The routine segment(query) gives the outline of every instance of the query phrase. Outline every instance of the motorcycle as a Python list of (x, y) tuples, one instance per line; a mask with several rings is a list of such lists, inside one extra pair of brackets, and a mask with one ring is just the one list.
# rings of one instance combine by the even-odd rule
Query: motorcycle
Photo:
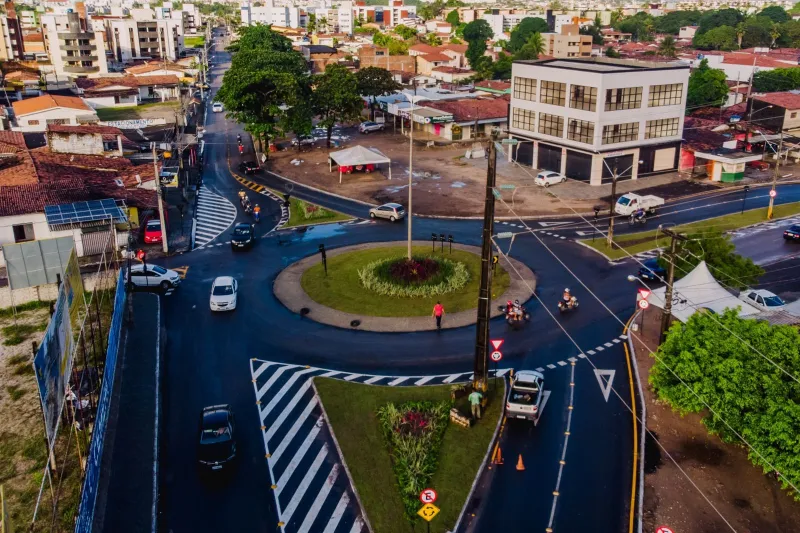
[(635, 214), (631, 214), (629, 218), (629, 224), (631, 225), (642, 224), (642, 225), (646, 224), (646, 215), (643, 214), (642, 216), (637, 218)]
[(256, 223), (260, 222), (260, 211), (253, 211), (253, 215)]
[(569, 302), (562, 299), (558, 301), (558, 307), (559, 311), (563, 313), (569, 311), (573, 311), (577, 309), (579, 305), (577, 298), (573, 296)]
[(244, 196), (240, 196), (240, 203), (243, 208), (245, 208), (249, 202), (247, 195), (242, 195)]
[(250, 214), (252, 211), (252, 205), (248, 200), (244, 205), (244, 211), (246, 214)]
[(530, 321), (531, 315), (524, 306), (519, 306), (516, 310), (514, 306), (506, 306), (504, 309), (506, 321), (509, 326), (516, 327), (521, 326), (521, 325)]

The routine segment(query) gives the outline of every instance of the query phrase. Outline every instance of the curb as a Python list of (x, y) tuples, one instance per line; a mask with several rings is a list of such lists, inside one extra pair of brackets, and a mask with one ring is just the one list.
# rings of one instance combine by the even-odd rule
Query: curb
[(369, 533), (373, 533), (373, 529), (371, 525), (353, 480), (352, 476), (348, 467), (343, 453), (336, 437), (323, 403), (321, 400), (315, 385), (314, 379), (312, 377), (311, 384), (315, 396), (321, 409), (323, 417), (336, 449), (348, 478), (351, 490), (352, 490), (361, 511), (361, 515)]
[(633, 336), (628, 333), (628, 328), (642, 312), (638, 311), (634, 313), (624, 331), (628, 336), (627, 341), (632, 359), (631, 364), (635, 378), (642, 412), (641, 423), (639, 449), (639, 477), (637, 516), (637, 524), (636, 529), (637, 533), (642, 533), (643, 529), (643, 509), (644, 487), (644, 470), (646, 419), (646, 402), (644, 397), (637, 363), (635, 359), (636, 354), (633, 343)]
[[(437, 329), (431, 317), (422, 316), (404, 317), (386, 317), (364, 316), (333, 309), (316, 302), (302, 290), (301, 279), (304, 272), (321, 262), (321, 257), (314, 253), (290, 264), (281, 271), (273, 283), (273, 294), (290, 311), (315, 322), (352, 331), (365, 331), (389, 333), (401, 333), (423, 331), (433, 331)], [(536, 276), (527, 266), (515, 259), (510, 259), (515, 269), (523, 274), (524, 279), (520, 279), (511, 274), (507, 258), (501, 257), (501, 264), (509, 273), (512, 282), (506, 292), (491, 301), (491, 318), (501, 316), (503, 312), (496, 308), (507, 300), (518, 299), (526, 302), (532, 297), (536, 284)], [(477, 320), (476, 309), (471, 309), (447, 315), (448, 319), (442, 324), (442, 329), (451, 329), (474, 325)], [(407, 241), (385, 241), (360, 244), (334, 248), (327, 251), (327, 255), (331, 257), (352, 251), (405, 245)], [(455, 249), (473, 253), (481, 251), (478, 247), (459, 244), (453, 244)], [(413, 241), (414, 246), (427, 246), (429, 241)], [(426, 323), (421, 327), (414, 325), (417, 321)], [(361, 322), (357, 327), (351, 325), (354, 320)], [(309, 313), (301, 314), (303, 308), (310, 309)], [(324, 315), (318, 319), (314, 312)]]

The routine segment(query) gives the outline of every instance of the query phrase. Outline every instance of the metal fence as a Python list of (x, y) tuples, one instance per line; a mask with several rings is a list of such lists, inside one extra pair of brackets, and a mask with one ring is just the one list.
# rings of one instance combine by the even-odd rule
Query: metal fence
[(93, 255), (98, 255), (103, 253), (112, 251), (114, 244), (110, 231), (99, 231), (95, 232), (84, 233), (80, 236), (82, 244), (82, 256)]

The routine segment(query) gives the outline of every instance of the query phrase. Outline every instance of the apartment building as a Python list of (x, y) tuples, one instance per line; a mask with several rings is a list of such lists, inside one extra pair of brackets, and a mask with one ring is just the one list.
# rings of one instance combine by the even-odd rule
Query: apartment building
[(349, 1), (345, 2), (341, 2), (338, 7), (336, 20), (338, 28), (338, 32), (352, 35), (354, 30), (353, 3)]
[(19, 18), (23, 31), (29, 31), (38, 29), (38, 23), (37, 12), (33, 10), (21, 10), (17, 12), (17, 17)]
[(116, 62), (124, 63), (144, 59), (156, 59), (176, 61), (184, 50), (183, 31), (183, 23), (181, 19), (155, 19), (151, 20), (117, 19), (105, 19), (106, 38)]
[(70, 12), (64, 15), (46, 14), (41, 16), (42, 33), (44, 37), (44, 47), (50, 58), (55, 74), (64, 77), (83, 77), (108, 73), (108, 69), (103, 32), (88, 29), (86, 18), (81, 16), (80, 12)]
[(546, 33), (542, 34), (542, 38), (544, 47), (544, 55), (560, 58), (590, 57), (592, 52), (592, 36), (579, 34), (579, 25), (572, 24), (561, 26), (561, 34), (553, 33)]
[(408, 5), (404, 4), (403, 0), (389, 0), (388, 5), (371, 5), (367, 6), (363, 0), (357, 0), (353, 8), (353, 15), (356, 20), (360, 19), (364, 22), (369, 22), (379, 24), (385, 27), (390, 28), (400, 23), (400, 21), (416, 17), (416, 6)]
[(523, 166), (559, 172), (570, 178), (598, 185), (611, 181), (615, 169), (619, 178), (634, 179), (676, 170), (678, 166), (690, 67), (675, 63), (649, 63), (599, 58), (515, 61), (512, 68), (512, 91), (509, 134), (520, 141), (510, 158)]
[(301, 27), (300, 9), (297, 7), (275, 7), (272, 0), (268, 0), (263, 6), (254, 6), (249, 2), (241, 4), (240, 9), (240, 13), (242, 25), (252, 25), (259, 24), (270, 25), (289, 28), (297, 28)]
[(20, 20), (17, 16), (13, 2), (5, 2), (6, 16), (0, 17), (0, 39), (3, 39), (0, 43), (0, 60), (23, 60), (24, 46), (22, 35), (22, 25)]

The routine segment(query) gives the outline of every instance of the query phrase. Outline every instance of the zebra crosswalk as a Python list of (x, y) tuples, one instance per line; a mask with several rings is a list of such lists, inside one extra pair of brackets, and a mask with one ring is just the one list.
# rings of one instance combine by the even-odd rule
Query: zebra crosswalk
[(223, 197), (212, 192), (203, 185), (198, 194), (196, 218), (195, 248), (201, 248), (213, 240), (230, 226), (236, 218), (237, 214), (237, 209), (232, 203)]
[[(394, 376), (348, 373), (306, 366), (251, 359), (250, 369), (260, 421), (266, 456), (278, 512), (279, 525), (283, 533), (304, 533), (321, 531), (327, 533), (358, 533), (369, 530), (333, 437), (324, 421), (321, 404), (312, 387), (312, 378), (317, 376), (334, 378), (359, 383), (394, 386), (449, 384), (468, 381), (472, 376), (471, 372), (429, 376)], [(497, 375), (504, 375), (511, 369), (500, 369)]]

